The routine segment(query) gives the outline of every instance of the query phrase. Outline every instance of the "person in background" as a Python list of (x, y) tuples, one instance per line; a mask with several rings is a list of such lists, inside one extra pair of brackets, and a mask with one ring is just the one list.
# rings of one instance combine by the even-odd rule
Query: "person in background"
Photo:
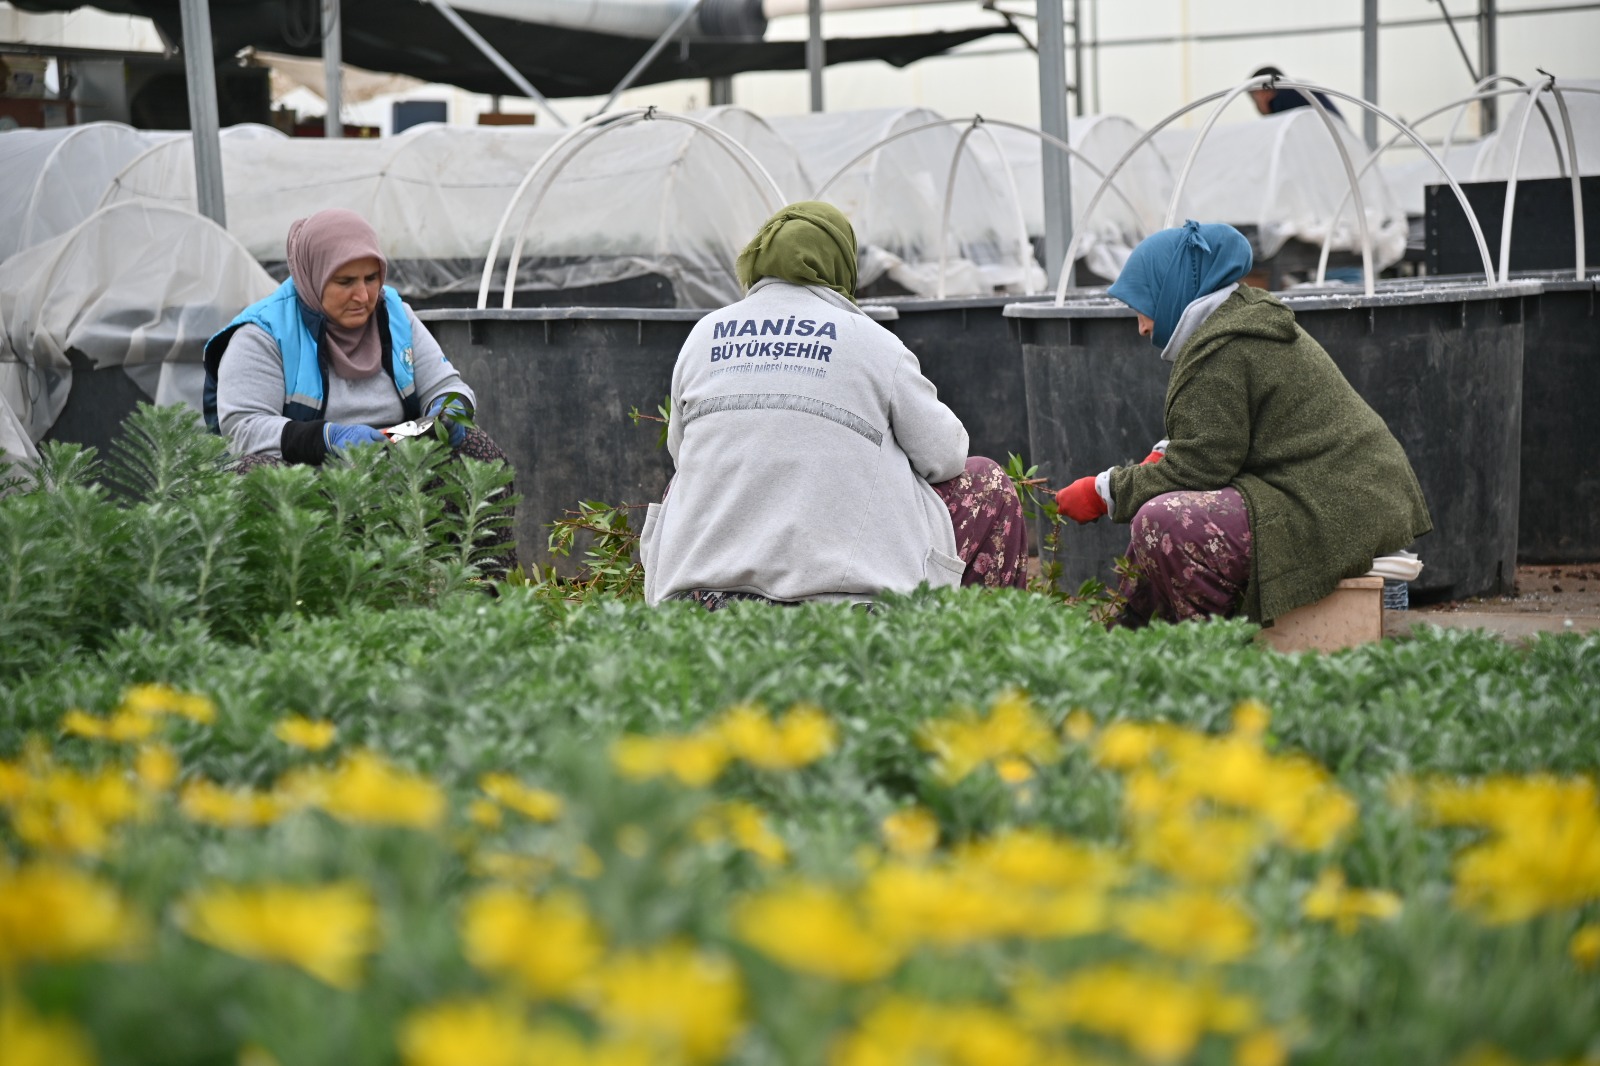
[(667, 444), (677, 471), (661, 503), (650, 506), (640, 541), (648, 604), (685, 599), (715, 610), (736, 599), (791, 604), (807, 601), (869, 602), (885, 591), (908, 591), (925, 582), (933, 586), (1023, 587), (1026, 579), (1026, 534), (1019, 498), (1007, 474), (991, 459), (967, 456), (968, 434), (903, 344), (856, 306), (857, 250), (852, 226), (836, 207), (819, 201), (787, 205), (766, 222), (736, 261), (746, 298), (705, 316), (689, 334), (674, 367)]
[[(331, 208), (292, 223), (286, 242), (290, 277), (271, 295), (246, 308), (205, 345), (206, 377), (203, 412), (208, 427), (227, 438), (241, 473), (263, 464), (321, 464), (331, 451), (389, 443), (384, 428), (420, 418), (444, 418), (454, 456), (509, 463), (500, 447), (482, 430), (454, 420), (472, 417), (476, 396), (395, 289), (384, 284), (387, 264), (373, 229), (357, 212)], [(514, 544), (506, 541), (501, 560), (514, 560)]]
[[(1302, 92), (1295, 89), (1269, 87), (1253, 89), (1249, 93), (1259, 114), (1266, 116), (1304, 107), (1309, 107), (1310, 103)], [(1313, 90), (1312, 95), (1334, 116), (1342, 118), (1342, 114), (1334, 103), (1325, 93)], [(1259, 68), (1251, 74), (1252, 78), (1270, 75), (1277, 78), (1287, 77), (1281, 69), (1268, 65)]]
[(1170, 622), (1241, 613), (1262, 624), (1327, 596), (1341, 579), (1367, 573), (1375, 557), (1402, 549), (1432, 529), (1427, 507), (1406, 455), (1381, 418), (1354, 391), (1324, 349), (1298, 325), (1292, 312), (1269, 293), (1238, 284), (1253, 264), (1249, 244), (1231, 225), (1188, 223), (1158, 232), (1138, 244), (1109, 293), (1135, 310), (1139, 327), (1172, 366), (1163, 414), (1166, 437), (1144, 461), (1081, 477), (1057, 493), (1059, 512), (1081, 524), (1106, 516), (1133, 524), (1128, 553), (1135, 573), (1120, 586), (1127, 603), (1121, 623), (1136, 628), (1157, 617)]

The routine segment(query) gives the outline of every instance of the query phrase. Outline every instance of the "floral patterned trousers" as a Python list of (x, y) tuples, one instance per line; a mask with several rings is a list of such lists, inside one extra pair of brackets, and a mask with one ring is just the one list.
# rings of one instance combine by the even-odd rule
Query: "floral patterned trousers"
[[(969, 456), (963, 473), (952, 479), (931, 485), (949, 510), (960, 560), (966, 564), (961, 586), (979, 585), (988, 588), (1023, 588), (1026, 584), (1027, 547), (1026, 530), (1020, 499), (1007, 473), (992, 459)], [(754, 593), (697, 589), (677, 594), (676, 598), (691, 600), (710, 610), (717, 610), (737, 601), (780, 603)]]
[(1230, 617), (1238, 610), (1250, 578), (1252, 542), (1248, 512), (1243, 497), (1233, 488), (1219, 490), (1172, 492), (1155, 497), (1140, 508), (1134, 517), (1128, 555), (1135, 568), (1135, 579), (1122, 581), (1120, 591), (1128, 603), (1120, 622), (1131, 628), (1140, 628), (1156, 617), (1169, 622), (1212, 616)]

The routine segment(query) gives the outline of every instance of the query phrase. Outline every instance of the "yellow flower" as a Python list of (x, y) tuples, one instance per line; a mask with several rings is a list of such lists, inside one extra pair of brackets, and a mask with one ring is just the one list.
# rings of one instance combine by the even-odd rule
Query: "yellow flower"
[(1114, 769), (1126, 770), (1147, 762), (1155, 756), (1174, 732), (1174, 728), (1164, 723), (1142, 723), (1119, 721), (1109, 725), (1099, 734), (1094, 747), (1094, 758), (1099, 765)]
[(1134, 854), (1139, 861), (1188, 883), (1216, 886), (1238, 883), (1244, 879), (1256, 854), (1266, 839), (1266, 832), (1258, 822), (1246, 818), (1214, 816), (1201, 817), (1185, 814), (1136, 823), (1131, 831)]
[(148, 716), (173, 715), (183, 717), (202, 725), (212, 724), (216, 716), (216, 709), (211, 700), (200, 694), (184, 693), (161, 684), (145, 684), (134, 686), (124, 691), (119, 712)]
[(787, 770), (803, 767), (829, 754), (837, 743), (837, 728), (821, 709), (811, 704), (795, 704), (782, 718), (773, 721), (759, 704), (742, 704), (729, 709), (710, 728), (720, 737), (734, 756), (762, 769)]
[(908, 946), (919, 943), (958, 946), (1001, 937), (1055, 938), (1081, 935), (1105, 928), (1106, 914), (1104, 895), (1096, 889), (1043, 887), (1008, 881), (987, 870), (968, 865), (940, 868), (889, 862), (871, 871), (862, 897), (873, 930), (884, 940)]
[(1242, 1037), (1235, 1046), (1233, 1060), (1234, 1066), (1280, 1066), (1287, 1061), (1288, 1049), (1282, 1036), (1272, 1030), (1261, 1030)]
[(22, 1001), (8, 996), (0, 996), (0, 1066), (91, 1066), (96, 1061), (92, 1045), (85, 1034), (68, 1021), (35, 1016)]
[(1361, 890), (1347, 888), (1342, 870), (1331, 868), (1323, 871), (1303, 902), (1303, 914), (1312, 919), (1333, 922), (1340, 933), (1353, 933), (1362, 918), (1387, 919), (1398, 914), (1402, 906), (1400, 898), (1393, 893), (1379, 890)]
[[(1037, 713), (1025, 694), (1015, 690), (1009, 690), (998, 697), (985, 717), (966, 711), (926, 723), (920, 732), (919, 744), (938, 759), (938, 774), (948, 783), (955, 783), (982, 766), (994, 762), (1019, 759), (1042, 763), (1054, 762), (1059, 754), (1059, 745), (1051, 728)], [(1011, 770), (1015, 775), (1015, 765), (1012, 761)]]
[(1124, 883), (1129, 877), (1125, 862), (1109, 851), (1035, 829), (1012, 829), (990, 838), (965, 844), (957, 850), (956, 858), (963, 865), (984, 871), (1009, 885), (1063, 889), (1082, 888), (1101, 890)]
[(480, 777), (479, 788), (498, 803), (535, 821), (546, 823), (553, 822), (561, 816), (564, 807), (562, 799), (553, 793), (524, 785), (508, 774), (492, 773)]
[(1258, 1012), (1252, 1000), (1224, 992), (1209, 981), (1191, 983), (1161, 972), (1111, 964), (1077, 971), (1055, 984), (1034, 980), (1020, 983), (1014, 996), (1023, 1019), (1038, 1027), (1068, 1025), (1120, 1039), (1147, 1061), (1155, 1063), (1177, 1062), (1187, 1057), (1205, 1033), (1240, 1033), (1254, 1028)]
[(938, 1063), (953, 1066), (1031, 1066), (1070, 1061), (1052, 1052), (1013, 1019), (992, 1008), (958, 1003), (931, 1003), (893, 996), (872, 1007), (855, 1027), (837, 1042), (830, 1057), (831, 1066), (884, 1066), (888, 1064)]
[(1578, 929), (1570, 940), (1569, 953), (1580, 968), (1593, 969), (1600, 964), (1600, 924), (1588, 924)]
[(333, 722), (312, 720), (300, 715), (288, 715), (273, 726), (273, 735), (285, 744), (314, 752), (321, 752), (333, 743), (337, 735), (337, 728)]
[(142, 746), (135, 759), (135, 774), (144, 788), (152, 792), (163, 792), (171, 788), (177, 778), (179, 770), (179, 760), (170, 747), (158, 743)]
[(528, 1053), (529, 1029), (522, 1012), (505, 1004), (476, 1000), (438, 1003), (407, 1015), (396, 1040), (403, 1066), (535, 1066)]
[(1092, 737), (1094, 732), (1094, 720), (1087, 710), (1080, 707), (1069, 712), (1063, 723), (1062, 731), (1064, 736), (1075, 743), (1084, 743)]
[(741, 940), (789, 969), (843, 981), (869, 981), (884, 976), (900, 964), (904, 951), (874, 934), (848, 900), (835, 889), (818, 885), (795, 883), (743, 899), (734, 906), (733, 919), (734, 931)]
[(192, 893), (178, 906), (177, 922), (193, 938), (231, 953), (256, 960), (286, 962), (337, 988), (354, 988), (359, 982), (362, 959), (378, 947), (377, 909), (369, 888), (354, 882), (341, 882), (315, 887), (272, 884), (253, 887), (221, 885)]
[(112, 831), (122, 824), (142, 817), (149, 811), (149, 795), (134, 787), (120, 767), (107, 767), (88, 775), (56, 766), (42, 751), (31, 753), (24, 768), (7, 785), (13, 827), (20, 838), (31, 847), (46, 851), (100, 856), (112, 843)]
[(610, 1030), (625, 1037), (647, 1041), (672, 1057), (696, 1064), (720, 1060), (742, 1024), (743, 994), (736, 969), (725, 958), (700, 951), (687, 944), (672, 943), (646, 951), (621, 954), (607, 963), (597, 975), (594, 1012)]
[(184, 786), (179, 795), (179, 808), (186, 817), (195, 822), (229, 828), (254, 828), (271, 824), (287, 813), (283, 800), (273, 793), (254, 792), (247, 789), (232, 789), (204, 780), (193, 780)]
[(1181, 889), (1147, 899), (1125, 902), (1116, 909), (1115, 924), (1124, 935), (1150, 948), (1168, 955), (1193, 958), (1210, 963), (1227, 963), (1243, 957), (1254, 947), (1255, 927), (1249, 913), (1238, 904), (1210, 893)]
[(94, 717), (80, 710), (73, 709), (62, 717), (61, 728), (65, 734), (92, 739), (99, 739), (122, 743), (134, 743), (147, 739), (156, 731), (159, 723), (152, 717), (125, 712), (115, 714), (107, 718)]
[(1253, 737), (1260, 737), (1265, 733), (1270, 721), (1270, 710), (1258, 700), (1248, 699), (1239, 703), (1234, 707), (1232, 716), (1234, 732)]
[(685, 737), (652, 737), (630, 735), (617, 738), (610, 751), (613, 764), (622, 775), (633, 780), (644, 780), (671, 775), (690, 788), (704, 788), (715, 781), (727, 764), (730, 755), (724, 742), (719, 735), (696, 735)]
[(347, 755), (333, 770), (313, 768), (292, 772), (280, 783), (279, 793), (292, 803), (316, 806), (345, 823), (389, 825), (426, 829), (437, 826), (447, 810), (444, 792), (430, 779), (395, 767), (376, 754), (368, 751), (357, 751)]
[(887, 848), (896, 855), (913, 859), (928, 855), (937, 846), (940, 834), (940, 826), (936, 817), (924, 807), (912, 807), (897, 811), (882, 820), (881, 829)]
[(1577, 906), (1600, 896), (1600, 808), (1596, 801), (1596, 783), (1588, 778), (1558, 779), (1543, 774), (1525, 778), (1495, 777), (1464, 785), (1434, 782), (1423, 787), (1424, 806), (1438, 823), (1482, 826), (1490, 830), (1490, 839), (1462, 851), (1455, 863), (1456, 903), (1491, 923), (1520, 922), (1543, 912)]
[(788, 860), (788, 850), (783, 838), (772, 829), (764, 814), (758, 807), (742, 802), (733, 801), (713, 806), (696, 822), (695, 831), (704, 843), (715, 843), (730, 838), (736, 846), (756, 857), (762, 864), (771, 867), (780, 866)]
[(533, 994), (555, 997), (567, 995), (592, 975), (604, 951), (600, 932), (577, 895), (556, 892), (542, 899), (533, 899), (510, 887), (494, 886), (482, 890), (469, 899), (462, 912), (461, 933), (464, 953), (469, 962), (486, 973), (514, 975)]
[(237, 1061), (237, 1066), (282, 1066), (274, 1054), (267, 1048), (257, 1043), (252, 1043), (241, 1047)]
[(490, 829), (498, 828), (502, 824), (503, 818), (502, 809), (492, 801), (480, 799), (472, 801), (468, 806), (467, 815), (470, 821), (479, 826)]
[(484, 851), (474, 853), (469, 860), (469, 872), (478, 877), (531, 884), (544, 881), (555, 869), (555, 863), (548, 858), (500, 851)]
[(128, 909), (113, 888), (73, 868), (39, 862), (12, 869), (0, 865), (0, 974), (24, 963), (98, 957), (121, 957), (140, 944), (144, 936), (144, 924)]

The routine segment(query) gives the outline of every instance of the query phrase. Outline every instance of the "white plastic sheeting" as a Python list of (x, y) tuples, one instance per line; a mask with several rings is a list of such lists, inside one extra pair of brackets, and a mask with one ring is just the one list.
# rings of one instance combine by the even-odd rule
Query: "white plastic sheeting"
[[(1276, 255), (1291, 238), (1320, 247), (1350, 187), (1340, 155), (1319, 116), (1312, 108), (1302, 108), (1241, 123), (1217, 125), (1209, 132), (1183, 190), (1174, 221), (1180, 223), (1187, 218), (1255, 227), (1258, 254), (1265, 259)], [(1360, 182), (1373, 249), (1373, 269), (1378, 270), (1398, 262), (1406, 250), (1407, 230), (1405, 211), (1378, 167), (1371, 168)], [(1154, 138), (1175, 175), (1179, 174), (1199, 130), (1167, 128)], [(1341, 212), (1330, 243), (1332, 250), (1360, 253), (1360, 230), (1352, 202)], [(1358, 173), (1369, 154), (1364, 142), (1337, 117), (1332, 123)]]
[[(1093, 218), (1084, 219), (1083, 213), (1103, 178), (1146, 131), (1119, 115), (1092, 115), (1073, 119), (1069, 125), (1069, 144), (1086, 158), (1071, 160), (1072, 200), (1075, 232), (1081, 233), (1080, 252), (1090, 271), (1114, 281), (1133, 248), (1145, 236), (1160, 228), (1173, 185), (1171, 168), (1153, 143), (1147, 142), (1116, 175), (1113, 183), (1122, 196), (1109, 191), (1096, 207)], [(1001, 126), (991, 126), (1008, 160), (1019, 187), (1030, 238), (1044, 237), (1042, 151), (1060, 151), (1032, 134)], [(980, 159), (986, 145), (977, 137)]]
[(154, 401), (199, 403), (203, 343), (244, 307), (270, 293), (276, 284), (236, 240), (205, 218), (168, 204), (124, 203), (99, 210), (67, 233), (16, 255), (0, 265), (0, 400), (14, 412), (32, 442), (40, 439), (54, 423), (67, 402), (73, 376), (67, 351), (81, 352), (97, 369), (122, 366)]
[[(228, 229), (261, 263), (283, 263), (288, 227), (294, 220), (326, 208), (348, 208), (371, 221), (394, 270), (391, 280), (410, 295), (429, 295), (475, 279), (510, 192), (559, 135), (529, 128), (474, 129), (427, 125), (387, 139), (274, 138), (270, 136), (227, 138), (221, 143)], [(187, 136), (147, 152), (119, 173), (105, 192), (105, 204), (146, 200), (195, 211), (193, 156)]]
[[(699, 113), (697, 120), (712, 126), (740, 144), (774, 180), (775, 191), (712, 134), (672, 120), (645, 120), (577, 135), (584, 147), (569, 153), (566, 148), (532, 184), (515, 215), (499, 254), (506, 259), (518, 232), (526, 235), (515, 288), (569, 288), (608, 284), (646, 275), (668, 278), (679, 307), (715, 307), (737, 300), (742, 294), (734, 271), (737, 255), (776, 208), (806, 196), (805, 174), (795, 153), (762, 119), (743, 109), (728, 107)], [(549, 176), (548, 193), (534, 203)]]
[(0, 245), (0, 263), (16, 253), (71, 230), (96, 209), (106, 188), (127, 163), (154, 145), (175, 139), (175, 134), (140, 131), (118, 123), (104, 122), (46, 130), (21, 129), (0, 134)]
[[(1516, 149), (1517, 135), (1530, 104), (1527, 94), (1511, 97), (1509, 105), (1502, 96), (1501, 113), (1495, 132), (1485, 138), (1468, 174), (1456, 174), (1459, 180), (1505, 180), (1510, 178)], [(1554, 96), (1547, 92), (1538, 97), (1555, 128), (1563, 159), (1558, 163), (1549, 132), (1537, 111), (1528, 122), (1517, 173), (1520, 179), (1561, 176), (1566, 158), (1566, 147), (1561, 116)], [(1600, 93), (1571, 91), (1563, 94), (1572, 123), (1581, 174), (1600, 174)], [(1556, 84), (1561, 88), (1600, 89), (1600, 81), (1561, 81)]]
[[(900, 138), (855, 165), (829, 185), (822, 198), (839, 206), (853, 223), (862, 255), (860, 283), (864, 287), (884, 276), (917, 295), (935, 295), (941, 251), (945, 193), (962, 126), (946, 125)], [(957, 170), (946, 254), (946, 296), (1038, 291), (1045, 281), (1026, 240), (1025, 207), (999, 167), (982, 131), (969, 138), (969, 147), (988, 150), (987, 158), (965, 152)], [(774, 117), (769, 122), (799, 155), (814, 192), (859, 154), (892, 135), (941, 119), (935, 111), (917, 108), (836, 112)]]

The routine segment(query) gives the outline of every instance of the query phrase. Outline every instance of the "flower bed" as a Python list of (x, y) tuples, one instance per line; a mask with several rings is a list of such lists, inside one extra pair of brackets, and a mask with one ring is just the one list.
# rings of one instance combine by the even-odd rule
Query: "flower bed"
[(1079, 608), (1039, 595), (950, 592), (893, 600), (876, 611), (738, 605), (717, 614), (599, 599), (576, 606), (527, 586), (490, 598), (426, 558), (389, 604), (359, 599), (320, 611), (222, 612), (226, 625), (156, 614), (53, 644), (54, 662), (0, 673), (0, 1063), (474, 1063), (1275, 1063), (1584, 1062), (1600, 1039), (1600, 810), (1593, 781), (1600, 744), (1600, 637), (1567, 635), (1520, 646), (1443, 630), (1330, 656), (1283, 656), (1251, 643), (1252, 626), (1226, 622), (1106, 634)]

